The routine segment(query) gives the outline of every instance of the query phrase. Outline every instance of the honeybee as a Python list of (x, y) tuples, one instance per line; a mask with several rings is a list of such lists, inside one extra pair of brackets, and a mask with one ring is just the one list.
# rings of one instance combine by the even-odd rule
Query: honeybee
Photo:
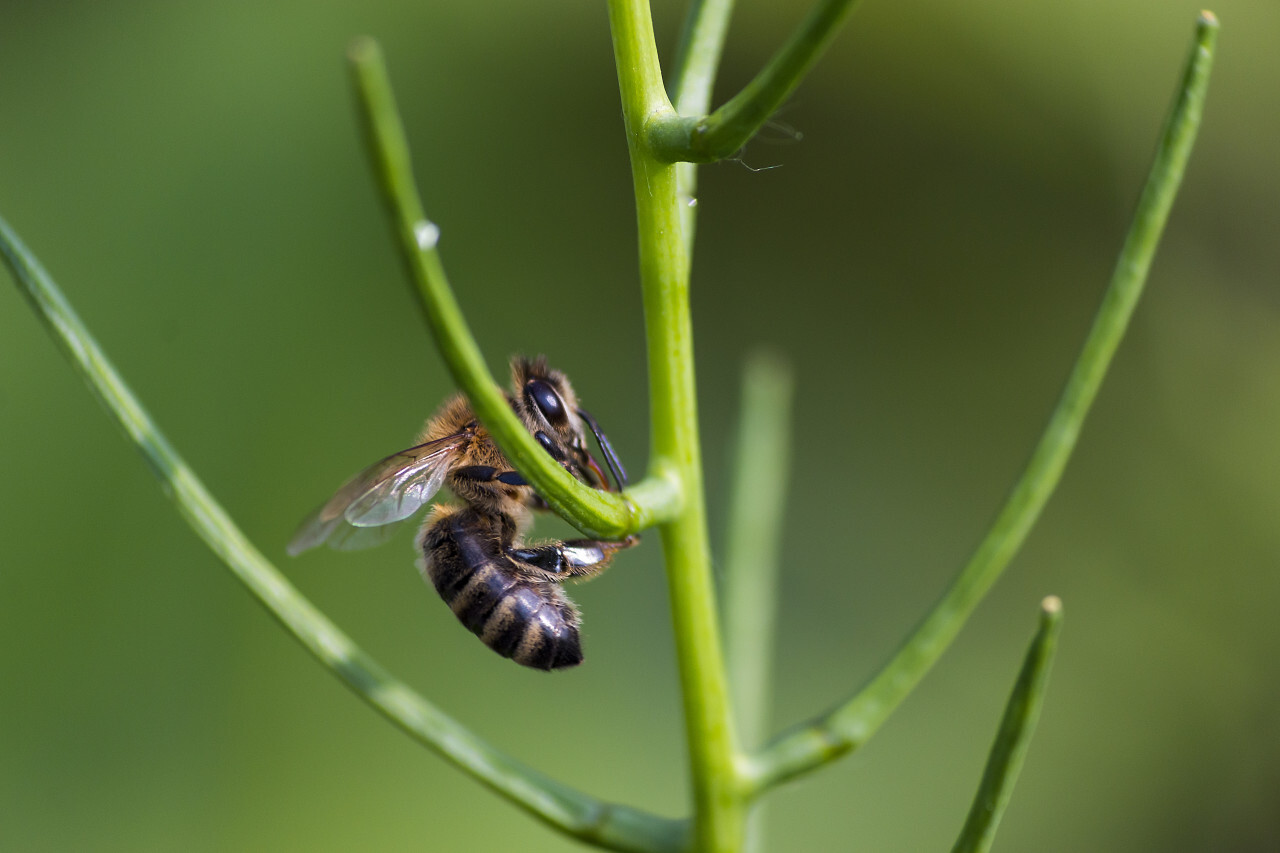
[[(397, 523), (406, 521), (446, 483), (464, 506), (437, 504), (427, 517), (416, 540), (420, 571), (458, 618), (490, 648), (524, 666), (546, 670), (574, 667), (582, 661), (579, 611), (561, 588), (566, 580), (594, 577), (608, 566), (615, 553), (639, 542), (634, 535), (621, 541), (575, 540), (526, 544), (523, 537), (531, 522), (531, 509), (546, 509), (546, 504), (512, 466), (477, 419), (464, 395), (458, 394), (446, 401), (424, 428), (417, 445), (376, 462), (350, 479), (333, 497), (304, 521), (286, 549), (291, 556), (325, 543), (340, 550), (378, 545)], [(586, 428), (593, 433), (620, 492), (627, 484), (627, 475), (608, 440), (592, 416), (582, 409), (565, 375), (549, 367), (543, 357), (532, 360), (516, 357), (511, 361), (513, 392), (506, 395), (512, 408), (541, 446), (576, 478), (593, 487), (609, 491), (609, 481), (586, 447)]]

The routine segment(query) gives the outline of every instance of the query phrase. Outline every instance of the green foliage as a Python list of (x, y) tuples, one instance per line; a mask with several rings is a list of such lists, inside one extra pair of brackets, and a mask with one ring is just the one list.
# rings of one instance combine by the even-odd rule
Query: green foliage
[[(1107, 293), (1057, 408), (1029, 462), (987, 535), (945, 595), (877, 676), (846, 702), (758, 747), (740, 742), (739, 727), (755, 742), (767, 712), (768, 656), (749, 626), (771, 624), (780, 506), (775, 504), (786, 476), (788, 374), (769, 361), (757, 362), (748, 375), (741, 440), (743, 459), (774, 459), (778, 465), (754, 471), (743, 462), (731, 522), (724, 639), (736, 689), (731, 694), (712, 574), (697, 411), (689, 282), (694, 227), (692, 163), (727, 158), (752, 136), (807, 73), (853, 5), (848, 2), (821, 2), (758, 77), (716, 112), (706, 112), (732, 5), (694, 2), (679, 58), (673, 107), (662, 81), (648, 3), (640, 0), (611, 0), (609, 8), (636, 199), (649, 377), (651, 451), (648, 475), (620, 497), (587, 489), (550, 461), (505, 406), (445, 278), (433, 227), (416, 196), (406, 139), (380, 52), (370, 39), (356, 42), (350, 57), (373, 159), (407, 269), (441, 356), (505, 452), (563, 518), (590, 534), (620, 536), (653, 526), (663, 539), (693, 792), (690, 816), (679, 821), (608, 803), (550, 779), (502, 753), (387, 673), (300, 594), (243, 535), (157, 428), (45, 272), (8, 225), (0, 221), (0, 249), (32, 306), (150, 465), (189, 524), (238, 578), (319, 661), (400, 728), (548, 825), (598, 847), (631, 851), (738, 851), (747, 844), (747, 814), (755, 800), (783, 781), (805, 774), (863, 745), (937, 661), (1020, 547), (1056, 486), (1136, 304), (1198, 129), (1218, 24), (1207, 12), (1201, 17), (1187, 69)], [(1043, 607), (1041, 626), (1009, 703), (977, 798), (956, 850), (986, 850), (1007, 798), (1040, 707), (1061, 612), (1055, 599)]]

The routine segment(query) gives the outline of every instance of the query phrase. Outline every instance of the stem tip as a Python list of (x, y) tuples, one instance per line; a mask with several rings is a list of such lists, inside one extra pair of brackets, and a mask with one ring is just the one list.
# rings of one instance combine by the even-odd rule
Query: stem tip
[(353, 62), (359, 63), (366, 62), (377, 57), (380, 51), (377, 41), (372, 36), (358, 36), (351, 41), (348, 48), (348, 57)]

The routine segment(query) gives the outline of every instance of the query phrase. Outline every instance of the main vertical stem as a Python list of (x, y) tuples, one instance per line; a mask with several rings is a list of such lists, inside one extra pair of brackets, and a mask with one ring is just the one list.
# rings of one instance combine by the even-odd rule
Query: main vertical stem
[(610, 0), (609, 10), (637, 204), (639, 255), (650, 375), (651, 475), (673, 479), (681, 485), (682, 509), (674, 519), (661, 525), (684, 710), (693, 794), (695, 848), (704, 853), (737, 853), (742, 847), (744, 809), (712, 577), (703, 490), (689, 297), (689, 260), (680, 211), (676, 167), (653, 158), (644, 141), (644, 123), (654, 116), (673, 112), (663, 88), (647, 0)]
[(676, 222), (679, 216), (667, 199), (675, 200), (676, 182), (675, 170), (666, 164), (658, 169), (637, 168), (637, 190), (658, 189), (648, 201), (639, 201), (642, 276), (662, 276), (664, 285), (643, 288), (649, 355), (654, 464), (677, 476), (682, 485), (683, 509), (677, 518), (661, 527), (683, 700), (695, 803), (695, 828), (700, 851), (740, 851), (742, 814), (734, 759), (735, 749), (714, 590), (711, 577), (699, 441), (687, 277), (670, 277), (688, 265), (662, 268), (661, 254), (683, 246), (678, 231), (657, 227), (660, 219)]

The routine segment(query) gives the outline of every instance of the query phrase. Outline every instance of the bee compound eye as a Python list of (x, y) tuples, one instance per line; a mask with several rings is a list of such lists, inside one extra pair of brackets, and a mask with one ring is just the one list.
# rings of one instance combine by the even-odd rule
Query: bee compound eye
[(526, 385), (526, 394), (547, 421), (554, 427), (562, 427), (568, 424), (567, 413), (561, 397), (549, 383), (539, 379), (532, 379)]

